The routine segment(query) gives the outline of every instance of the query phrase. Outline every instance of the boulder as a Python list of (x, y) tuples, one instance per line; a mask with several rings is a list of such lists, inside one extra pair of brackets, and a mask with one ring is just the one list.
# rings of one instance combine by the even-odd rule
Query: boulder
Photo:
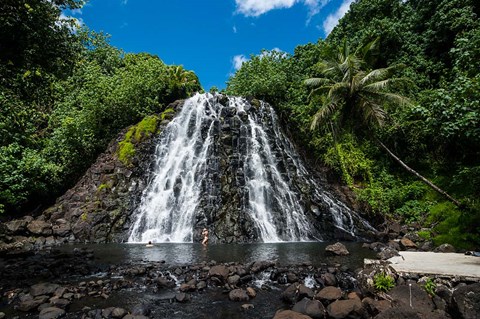
[(255, 289), (254, 289), (251, 287), (247, 287), (246, 290), (247, 295), (251, 298), (255, 298), (256, 297), (256, 293)]
[(183, 293), (177, 293), (175, 296), (176, 301), (180, 303), (184, 303), (189, 301), (190, 299), (190, 295), (187, 294), (182, 292)]
[(24, 232), (25, 231), (28, 224), (28, 222), (24, 219), (20, 220), (15, 220), (8, 222), (5, 223), (5, 225), (7, 229), (11, 234), (15, 234)]
[(325, 248), (326, 253), (332, 255), (343, 256), (348, 255), (350, 254), (346, 247), (342, 244), (338, 242), (336, 244), (330, 245)]
[(255, 261), (250, 270), (251, 272), (256, 273), (264, 270), (275, 265), (275, 262), (271, 261)]
[(456, 251), (456, 249), (451, 245), (447, 243), (443, 244), (434, 249), (434, 252), (447, 253), (455, 253)]
[(301, 284), (296, 283), (289, 286), (282, 294), (282, 299), (285, 301), (293, 304), (305, 297), (309, 298), (313, 298), (314, 294), (314, 292), (309, 288)]
[(458, 319), (474, 319), (479, 318), (480, 314), (480, 283), (476, 283), (470, 285), (464, 286), (457, 289), (453, 292), (452, 301), (452, 307)]
[(387, 247), (377, 254), (377, 257), (382, 260), (387, 260), (395, 256), (399, 256), (400, 255), (398, 251), (392, 248), (388, 247)]
[(57, 284), (47, 283), (39, 283), (41, 284), (37, 284), (30, 287), (30, 293), (33, 297), (41, 295), (50, 295), (54, 294), (56, 290), (61, 287)]
[(391, 302), (387, 300), (375, 300), (369, 297), (367, 297), (362, 300), (363, 305), (370, 314), (374, 316), (390, 308), (391, 308)]
[(24, 312), (28, 312), (34, 310), (39, 306), (44, 303), (48, 300), (48, 296), (38, 296), (34, 299), (29, 296), (31, 298), (26, 298), (21, 301), (18, 305), (17, 309)]
[(240, 276), (238, 275), (235, 275), (228, 277), (227, 281), (229, 285), (236, 286), (240, 280)]
[(402, 303), (410, 306), (410, 299), (412, 302), (412, 307), (416, 309), (422, 309), (429, 312), (435, 309), (435, 307), (430, 297), (426, 291), (420, 286), (416, 284), (412, 284), (410, 285), (402, 285), (394, 287), (389, 293), (392, 299), (397, 303)]
[(52, 230), (52, 226), (51, 224), (44, 221), (36, 220), (34, 220), (28, 224), (27, 229), (34, 235), (40, 235), (47, 236), (52, 235), (53, 231)]
[(311, 300), (307, 298), (303, 298), (302, 300), (296, 303), (292, 309), (293, 311), (307, 315), (314, 319), (321, 319), (325, 317), (325, 308), (321, 302), (317, 300)]
[(379, 315), (375, 316), (375, 319), (421, 319), (415, 310), (406, 305), (402, 305), (394, 308), (390, 308), (380, 313)]
[(326, 300), (331, 301), (336, 300), (341, 298), (343, 294), (342, 290), (340, 288), (334, 287), (329, 286), (324, 288), (319, 292), (317, 293), (316, 298), (322, 300)]
[(363, 318), (366, 312), (361, 301), (358, 299), (351, 299), (349, 300), (338, 300), (328, 305), (327, 310), (329, 316), (336, 319), (347, 318)]
[(113, 318), (123, 318), (127, 313), (127, 311), (126, 310), (122, 308), (116, 307), (111, 311), (110, 316)]
[(41, 319), (54, 319), (63, 317), (65, 314), (65, 310), (55, 307), (48, 307), (41, 310), (41, 311), (38, 318)]
[(337, 285), (337, 281), (336, 276), (330, 273), (324, 273), (326, 274), (322, 274), (320, 278), (323, 280), (325, 286), (335, 286)]
[(139, 315), (127, 314), (127, 315), (122, 318), (125, 319), (151, 319), (148, 317), (143, 315)]
[(273, 318), (274, 319), (312, 319), (310, 316), (299, 313), (294, 311), (288, 310), (279, 310), (275, 315)]
[(404, 237), (400, 240), (400, 244), (402, 248), (407, 249), (416, 249), (417, 247), (417, 245), (410, 239), (406, 237)]
[(211, 267), (208, 274), (209, 277), (216, 277), (225, 281), (227, 280), (229, 273), (229, 271), (227, 267), (223, 265), (217, 265), (212, 267)]
[(249, 300), (249, 297), (246, 290), (242, 289), (235, 289), (229, 292), (229, 299), (232, 301), (239, 301), (244, 302)]

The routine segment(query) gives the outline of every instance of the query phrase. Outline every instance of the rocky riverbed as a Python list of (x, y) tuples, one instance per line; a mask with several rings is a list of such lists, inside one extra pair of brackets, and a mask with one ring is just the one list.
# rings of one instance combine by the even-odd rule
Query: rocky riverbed
[[(316, 265), (305, 263), (283, 265), (271, 260), (259, 260), (246, 263), (236, 262), (220, 263), (213, 261), (180, 265), (173, 265), (166, 261), (121, 262), (113, 264), (98, 262), (92, 250), (73, 248), (69, 250), (53, 250), (2, 256), (0, 260), (0, 318), (114, 318), (234, 318), (430, 318), (478, 318), (479, 308), (480, 284), (452, 278), (441, 277), (428, 279), (417, 276), (399, 275), (385, 262), (374, 263), (357, 270), (351, 269), (339, 262)], [(395, 287), (386, 293), (377, 291), (372, 283), (376, 273), (389, 274), (395, 279)], [(341, 247), (335, 247), (330, 253), (346, 254)], [(433, 283), (430, 295), (424, 287), (427, 281)]]

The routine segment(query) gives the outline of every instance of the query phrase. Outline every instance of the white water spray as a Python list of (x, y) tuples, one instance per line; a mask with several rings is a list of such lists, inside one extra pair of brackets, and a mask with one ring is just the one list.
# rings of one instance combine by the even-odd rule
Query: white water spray
[[(202, 198), (209, 206), (213, 196), (212, 190), (220, 189), (219, 180), (212, 180), (207, 170), (219, 170), (215, 173), (221, 176), (222, 172), (213, 164), (220, 157), (218, 144), (223, 137), (219, 137), (220, 130), (226, 126), (233, 125), (228, 134), (236, 134), (237, 143), (228, 159), (238, 161), (239, 165), (235, 173), (245, 183), (236, 185), (243, 197), (240, 204), (254, 226), (259, 239), (265, 242), (302, 241), (320, 239), (307, 219), (300, 193), (291, 185), (300, 175), (318, 197), (333, 210), (335, 226), (353, 234), (354, 229), (351, 215), (348, 209), (317, 189), (290, 142), (280, 130), (275, 113), (272, 107), (264, 103), (254, 107), (241, 98), (228, 97), (228, 104), (218, 102), (218, 96), (207, 94), (198, 94), (187, 100), (176, 116), (164, 129), (157, 145), (154, 169), (149, 183), (142, 196), (141, 202), (134, 215), (135, 219), (130, 231), (129, 242), (192, 242), (195, 223), (202, 219), (206, 221)], [(235, 122), (226, 123), (224, 118), (227, 113)]]

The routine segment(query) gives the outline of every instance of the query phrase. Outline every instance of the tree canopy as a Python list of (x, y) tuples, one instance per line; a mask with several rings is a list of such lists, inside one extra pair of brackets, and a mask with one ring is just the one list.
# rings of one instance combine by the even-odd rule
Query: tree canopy
[(5, 211), (10, 214), (27, 211), (47, 205), (77, 180), (122, 128), (137, 122), (147, 115), (162, 111), (167, 104), (201, 89), (197, 76), (181, 66), (168, 66), (159, 57), (144, 53), (136, 54), (127, 54), (109, 44), (107, 36), (77, 26), (74, 19), (62, 18), (61, 10), (80, 8), (84, 2), (79, 0), (43, 0), (21, 1), (5, 0), (0, 5), (0, 212)]
[[(480, 115), (479, 77), (480, 73), (480, 28), (478, 16), (480, 12), (478, 1), (442, 0), (429, 1), (359, 0), (353, 2), (349, 10), (325, 40), (298, 46), (293, 55), (286, 55), (281, 61), (265, 60), (272, 72), (257, 68), (263, 58), (261, 54), (244, 63), (228, 82), (227, 92), (243, 95), (251, 95), (271, 101), (283, 119), (287, 130), (303, 148), (314, 164), (327, 166), (350, 187), (373, 215), (379, 214), (428, 227), (433, 225), (431, 232), (437, 244), (448, 242), (465, 248), (480, 244), (480, 162), (480, 141), (479, 137)], [(395, 160), (382, 150), (382, 145), (389, 145), (392, 153), (403, 160), (404, 164), (425, 176), (461, 202), (461, 209), (431, 190), (397, 165)], [(362, 55), (375, 38), (379, 51), (369, 56)], [(398, 78), (408, 80), (409, 85), (400, 85)], [(262, 77), (262, 83), (246, 80)], [(401, 96), (407, 97), (410, 103), (393, 103), (406, 101)], [(374, 136), (384, 143), (375, 143)], [(312, 120), (316, 129), (310, 130)], [(393, 90), (383, 91), (387, 85)]]

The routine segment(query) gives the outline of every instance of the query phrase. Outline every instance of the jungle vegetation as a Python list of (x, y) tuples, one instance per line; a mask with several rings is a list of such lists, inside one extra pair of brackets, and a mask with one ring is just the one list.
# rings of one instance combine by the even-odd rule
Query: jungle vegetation
[(75, 183), (114, 137), (124, 128), (140, 121), (146, 116), (163, 111), (169, 103), (188, 96), (201, 89), (197, 76), (181, 66), (164, 64), (160, 58), (146, 53), (136, 54), (127, 54), (109, 44), (107, 36), (78, 26), (73, 19), (59, 20), (61, 10), (80, 8), (84, 2), (80, 0), (45, 0), (13, 1), (7, 0), (0, 2), (0, 214), (13, 215), (43, 209)]
[(326, 165), (350, 187), (364, 204), (372, 219), (379, 215), (424, 229), (420, 234), (434, 240), (436, 244), (449, 243), (461, 248), (480, 247), (480, 28), (479, 20), (480, 6), (476, 1), (444, 0), (421, 1), (417, 0), (359, 0), (352, 3), (351, 8), (325, 40), (297, 46), (293, 55), (275, 51), (252, 55), (228, 81), (227, 93), (261, 98), (275, 105), (288, 130), (312, 161)]

